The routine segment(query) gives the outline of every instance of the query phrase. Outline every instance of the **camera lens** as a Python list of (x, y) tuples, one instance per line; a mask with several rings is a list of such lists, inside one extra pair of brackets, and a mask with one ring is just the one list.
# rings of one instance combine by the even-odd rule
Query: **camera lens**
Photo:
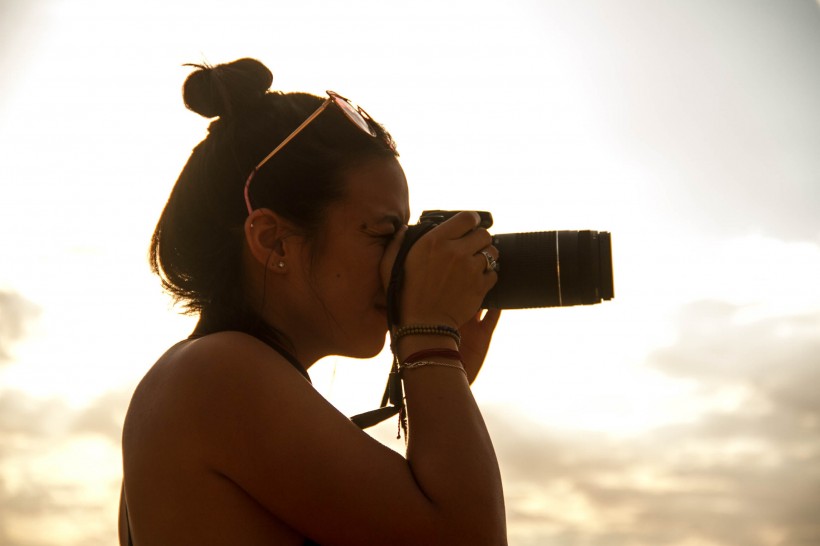
[(614, 296), (611, 254), (611, 241), (609, 232), (587, 231), (555, 231), (516, 233), (495, 235), (493, 243), (499, 251), (499, 261), (498, 282), (486, 296), (483, 304), (484, 308), (514, 309), (597, 304)]

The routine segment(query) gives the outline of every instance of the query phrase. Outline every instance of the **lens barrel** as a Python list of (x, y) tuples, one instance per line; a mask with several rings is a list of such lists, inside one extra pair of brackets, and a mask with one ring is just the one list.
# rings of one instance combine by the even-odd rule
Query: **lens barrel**
[(596, 304), (614, 297), (610, 232), (586, 231), (554, 231), (515, 233), (495, 235), (493, 244), (499, 251), (498, 282), (487, 295), (483, 303), (483, 308), (514, 309), (567, 306)]

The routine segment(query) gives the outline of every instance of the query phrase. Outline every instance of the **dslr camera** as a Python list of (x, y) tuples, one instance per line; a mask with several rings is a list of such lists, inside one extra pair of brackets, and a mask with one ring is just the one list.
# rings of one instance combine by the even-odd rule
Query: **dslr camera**
[[(488, 309), (518, 309), (596, 304), (614, 297), (610, 236), (609, 232), (586, 231), (551, 231), (502, 234), (493, 236), (493, 245), (499, 250), (499, 257), (496, 261), (498, 280), (483, 301), (482, 307)], [(394, 263), (387, 292), (387, 321), (391, 335), (399, 316), (398, 310), (405, 260), (412, 246), (427, 232), (460, 211), (429, 210), (423, 212), (417, 224), (408, 227)], [(351, 420), (362, 428), (367, 428), (393, 415), (400, 414), (400, 423), (404, 424), (404, 398), (398, 359), (394, 352), (394, 361), (379, 409), (352, 416)], [(480, 227), (489, 228), (493, 225), (492, 215), (485, 211), (476, 211), (481, 217)]]
[[(596, 304), (614, 297), (611, 241), (610, 232), (585, 230), (581, 231), (550, 231), (498, 234), (493, 236), (493, 245), (499, 250), (498, 267), (498, 281), (484, 299), (482, 308), (513, 309), (572, 306)], [(417, 226), (433, 227), (461, 211), (430, 210), (422, 213)], [(492, 215), (486, 211), (477, 211), (481, 218), (480, 227), (489, 228), (493, 225)]]

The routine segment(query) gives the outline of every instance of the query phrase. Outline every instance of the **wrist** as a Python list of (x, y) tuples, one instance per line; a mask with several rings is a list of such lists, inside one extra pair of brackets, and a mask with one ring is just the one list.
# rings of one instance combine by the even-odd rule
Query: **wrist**
[(461, 334), (457, 328), (443, 324), (408, 324), (403, 326), (398, 326), (391, 331), (392, 337), (392, 341), (394, 346), (404, 338), (408, 336), (439, 336), (452, 339), (457, 346), (461, 345)]
[(427, 325), (439, 325), (454, 329), (458, 329), (460, 326), (454, 319), (447, 314), (436, 316), (434, 314), (426, 313), (416, 313), (411, 311), (402, 313), (399, 319), (399, 325), (406, 325), (422, 324)]
[(409, 335), (401, 337), (396, 343), (394, 349), (399, 361), (403, 362), (413, 354), (418, 352), (439, 349), (445, 349), (458, 350), (458, 345), (455, 340), (447, 336), (435, 335), (421, 335)]

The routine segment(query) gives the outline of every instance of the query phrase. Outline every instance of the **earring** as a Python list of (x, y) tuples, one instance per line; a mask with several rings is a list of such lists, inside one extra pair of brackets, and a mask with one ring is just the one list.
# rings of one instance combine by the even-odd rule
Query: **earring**
[(280, 269), (283, 269), (285, 266), (285, 262), (283, 261), (279, 261), (277, 265)]

